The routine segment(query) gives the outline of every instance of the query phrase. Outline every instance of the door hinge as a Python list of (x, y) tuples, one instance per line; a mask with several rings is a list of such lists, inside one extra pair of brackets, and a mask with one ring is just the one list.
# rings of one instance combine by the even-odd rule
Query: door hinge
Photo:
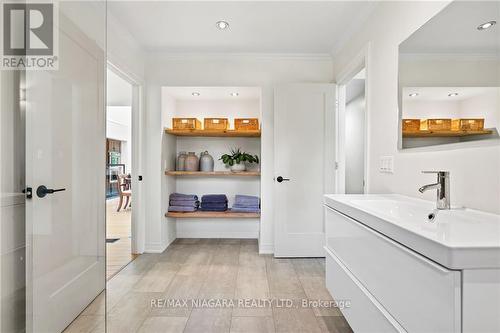
[(339, 164), (340, 163), (336, 162), (334, 164), (334, 169), (337, 170), (338, 170), (339, 166)]
[(142, 181), (143, 180), (143, 176), (141, 175), (138, 176), (138, 181)]

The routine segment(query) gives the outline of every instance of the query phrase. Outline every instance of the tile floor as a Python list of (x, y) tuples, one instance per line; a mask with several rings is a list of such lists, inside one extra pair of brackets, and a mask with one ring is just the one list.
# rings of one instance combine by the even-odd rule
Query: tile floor
[[(258, 255), (256, 240), (220, 239), (177, 239), (163, 254), (145, 254), (140, 256), (107, 282), (107, 332), (113, 333), (138, 332), (198, 332), (330, 332), (343, 333), (352, 331), (338, 309), (332, 307), (326, 308), (294, 307), (304, 299), (317, 300), (332, 300), (324, 284), (324, 259), (276, 259), (269, 255)], [(187, 306), (172, 307), (160, 302), (167, 299), (176, 300), (182, 305), (182, 300), (215, 300), (220, 299), (237, 300), (294, 299), (294, 306), (288, 308), (286, 304), (261, 307), (197, 307), (188, 302)], [(69, 328), (66, 332), (104, 332), (104, 296), (99, 296)]]

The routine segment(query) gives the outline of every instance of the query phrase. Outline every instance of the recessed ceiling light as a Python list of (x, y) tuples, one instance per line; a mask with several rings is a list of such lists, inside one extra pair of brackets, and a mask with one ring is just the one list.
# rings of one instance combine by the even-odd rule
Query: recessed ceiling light
[(240, 96), (239, 95), (239, 93), (237, 92), (231, 92), (230, 95), (234, 97)]
[(486, 22), (482, 24), (477, 27), (478, 30), (485, 30), (491, 28), (493, 26), (498, 22), (495, 21), (488, 21), (490, 22)]
[(454, 93), (450, 93), (449, 92), (448, 97), (455, 97), (459, 95), (459, 94), (455, 92)]
[(200, 97), (200, 93), (198, 92), (192, 92), (192, 96), (198, 97), (199, 95)]
[(229, 23), (227, 21), (221, 20), (216, 22), (216, 27), (220, 30), (227, 30), (225, 29), (229, 28)]
[(416, 93), (411, 93), (410, 92), (409, 97), (416, 97), (420, 94)]

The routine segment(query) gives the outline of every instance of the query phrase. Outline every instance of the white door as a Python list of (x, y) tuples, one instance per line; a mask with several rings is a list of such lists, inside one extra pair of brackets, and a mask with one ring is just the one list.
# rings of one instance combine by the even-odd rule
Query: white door
[(275, 231), (275, 256), (282, 257), (324, 257), (324, 227), (323, 194), (334, 192), (334, 175), (335, 171), (334, 154), (334, 126), (335, 96), (336, 86), (332, 84), (295, 84), (279, 87), (275, 91), (275, 115), (274, 119), (275, 163)]
[[(32, 198), (26, 200), (27, 280), (27, 332), (60, 332), (75, 319), (78, 315), (105, 287), (105, 112), (104, 107), (105, 53), (62, 16), (59, 19), (59, 69), (54, 71), (27, 71), (26, 78), (26, 183), (32, 190)], [(59, 191), (44, 194), (43, 187)]]

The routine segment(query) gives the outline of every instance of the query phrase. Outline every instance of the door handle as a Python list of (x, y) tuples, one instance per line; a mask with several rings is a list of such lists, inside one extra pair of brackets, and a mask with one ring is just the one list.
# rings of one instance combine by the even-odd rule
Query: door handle
[(290, 179), (286, 178), (281, 177), (283, 176), (279, 176), (275, 179), (280, 183), (284, 181), (290, 181)]
[(41, 198), (45, 197), (47, 194), (51, 194), (57, 192), (65, 191), (66, 190), (65, 188), (57, 189), (50, 189), (45, 186), (46, 185), (41, 185), (37, 188), (36, 192), (38, 197)]

